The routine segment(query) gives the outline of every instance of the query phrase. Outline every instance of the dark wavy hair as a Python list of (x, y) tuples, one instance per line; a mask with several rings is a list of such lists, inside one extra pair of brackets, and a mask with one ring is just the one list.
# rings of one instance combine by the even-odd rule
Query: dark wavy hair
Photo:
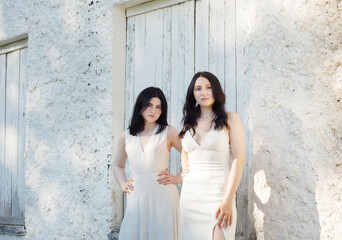
[(161, 103), (162, 112), (160, 116), (156, 122), (160, 125), (156, 133), (157, 134), (163, 131), (166, 127), (168, 125), (167, 120), (167, 102), (164, 94), (160, 88), (153, 87), (149, 87), (140, 92), (140, 93), (137, 98), (134, 108), (130, 124), (128, 128), (131, 135), (135, 136), (139, 133), (143, 131), (145, 126), (145, 122), (141, 112), (145, 111), (149, 104), (151, 99), (154, 97), (156, 97), (160, 99)]
[(197, 120), (200, 116), (201, 112), (200, 105), (196, 106), (196, 101), (193, 93), (196, 80), (200, 77), (206, 78), (210, 83), (212, 88), (213, 94), (215, 101), (212, 107), (212, 109), (215, 115), (213, 122), (215, 122), (215, 129), (222, 129), (225, 125), (229, 130), (228, 121), (227, 123), (228, 117), (225, 108), (225, 100), (226, 98), (219, 81), (215, 75), (209, 72), (197, 72), (193, 77), (188, 88), (186, 97), (186, 101), (183, 108), (183, 118), (182, 120), (183, 124), (183, 128), (178, 137), (182, 138), (186, 132), (191, 129), (193, 130), (193, 134), (195, 134), (195, 128), (197, 125)]

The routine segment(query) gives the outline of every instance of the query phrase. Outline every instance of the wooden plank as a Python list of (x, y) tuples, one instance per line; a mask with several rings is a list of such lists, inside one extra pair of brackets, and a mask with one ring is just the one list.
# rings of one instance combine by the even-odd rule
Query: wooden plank
[(26, 134), (25, 127), (25, 107), (26, 97), (25, 92), (26, 76), (27, 54), (27, 48), (25, 48), (20, 50), (20, 64), (19, 62), (20, 69), (20, 73), (19, 77), (20, 81), (19, 92), (19, 118), (18, 141), (18, 169), (17, 173), (18, 191), (17, 190), (18, 201), (16, 205), (13, 201), (13, 210), (12, 214), (14, 217), (23, 218), (24, 220), (24, 179), (25, 175), (24, 170), (24, 163), (25, 141)]
[(17, 192), (18, 190), (17, 176), (18, 146), (18, 128), (19, 92), (19, 51), (15, 51), (7, 54), (7, 74), (6, 97), (6, 125), (5, 156), (5, 164), (6, 168), (5, 179), (5, 210), (9, 215), (5, 216), (12, 216), (12, 207), (17, 206)]
[(154, 11), (158, 9), (169, 7), (176, 4), (179, 4), (189, 0), (157, 0), (153, 1), (132, 7), (127, 9), (126, 14), (127, 17), (130, 17), (141, 14), (144, 14), (148, 12)]
[(185, 32), (183, 33), (185, 40), (184, 39), (185, 46), (185, 50), (184, 55), (185, 53), (184, 78), (182, 92), (181, 97), (179, 100), (180, 111), (179, 114), (179, 127), (180, 125), (180, 121), (182, 117), (182, 111), (185, 100), (187, 89), (190, 82), (195, 72), (195, 58), (194, 60), (195, 52), (195, 25), (194, 21), (195, 17), (195, 1), (189, 1), (184, 3), (184, 10), (185, 20), (187, 24), (185, 24)]
[(5, 216), (5, 183), (4, 185), (5, 179), (5, 112), (6, 96), (5, 92), (6, 86), (6, 54), (1, 54), (0, 57), (0, 185), (0, 216)]
[(24, 225), (25, 223), (24, 224), (24, 219), (20, 217), (21, 218), (13, 217), (4, 217), (0, 216), (0, 225)]
[[(179, 112), (178, 99), (180, 98), (179, 93), (182, 89), (181, 85), (177, 85), (182, 83), (181, 78), (182, 66), (179, 65), (181, 61), (184, 65), (184, 61), (181, 54), (185, 52), (184, 46), (184, 42), (181, 36), (182, 31), (179, 26), (181, 26), (179, 22), (182, 14), (182, 6), (178, 6), (171, 7), (172, 15), (172, 27), (171, 31), (172, 37), (171, 36), (172, 41), (171, 46), (172, 51), (171, 64), (171, 79), (172, 77), (171, 86), (171, 95), (170, 108), (171, 115), (170, 124), (174, 127), (180, 129), (178, 121), (179, 117)], [(176, 150), (172, 149), (170, 155), (169, 170), (173, 175), (177, 174), (178, 167), (177, 160), (177, 154)], [(186, 24), (186, 22), (183, 23)]]
[(145, 71), (148, 64), (146, 60), (145, 59), (146, 55), (145, 51), (146, 49), (145, 44), (146, 46), (146, 14), (140, 14), (142, 15), (135, 16), (135, 61), (134, 76), (135, 74), (134, 83), (134, 101), (135, 101), (138, 95), (146, 86), (146, 75)]
[(236, 16), (235, 11), (235, 0), (226, 0), (225, 9), (224, 7), (225, 12), (224, 16), (225, 34), (225, 92), (227, 97), (226, 100), (226, 107), (228, 111), (232, 111), (236, 112), (236, 61), (235, 30), (236, 32), (235, 26), (236, 22), (235, 21)]
[(153, 86), (161, 87), (162, 83), (162, 49), (163, 27), (163, 22), (162, 9), (146, 13), (146, 35), (145, 54), (146, 52), (145, 59), (145, 69), (144, 84), (145, 84), (144, 88), (148, 87)]
[[(178, 6), (172, 6), (172, 58), (171, 75), (172, 79), (171, 84), (171, 101), (170, 106), (171, 112), (171, 125), (180, 130), (181, 128), (182, 111), (188, 86), (189, 83), (194, 73), (194, 20), (194, 10), (195, 6), (193, 1), (190, 1)], [(171, 158), (171, 162), (170, 169), (171, 173), (176, 174), (181, 169), (179, 158), (179, 154), (173, 150)]]
[(216, 75), (220, 82), (224, 90), (225, 83), (224, 74), (225, 64), (224, 66), (225, 60), (225, 48), (224, 17), (224, 10), (225, 0), (213, 0), (215, 1), (210, 1), (209, 6), (209, 38), (209, 65), (208, 67), (209, 71)]
[(135, 100), (134, 96), (134, 92), (135, 70), (135, 17), (129, 17), (131, 18), (127, 18), (127, 33), (126, 56), (126, 70), (125, 99), (125, 129), (129, 126), (129, 122), (133, 111), (134, 101)]
[(208, 23), (209, 15), (209, 0), (202, 0), (200, 1), (196, 1), (196, 27), (195, 32), (196, 30), (195, 39), (195, 72), (204, 71), (208, 71), (209, 63), (209, 49), (208, 45), (209, 41), (209, 21)]
[(0, 235), (2, 234), (14, 236), (24, 236), (26, 233), (25, 226), (22, 224), (17, 225), (19, 224), (10, 225), (6, 224), (7, 225), (0, 225)]
[(238, 214), (237, 231), (237, 235), (243, 237), (248, 237), (250, 229), (248, 225), (249, 208), (248, 203), (248, 189), (249, 175), (248, 173), (251, 168), (251, 155), (250, 132), (250, 126), (249, 128), (250, 118), (249, 114), (250, 110), (249, 107), (248, 76), (246, 75), (247, 71), (247, 64), (245, 57), (244, 50), (246, 46), (246, 42), (244, 34), (245, 29), (244, 16), (244, 6), (245, 2), (243, 1), (236, 1), (236, 59), (237, 99), (237, 111), (241, 118), (244, 127), (245, 143), (245, 164), (240, 184), (237, 193), (237, 204)]
[(171, 93), (171, 56), (172, 56), (171, 51), (171, 36), (172, 12), (170, 7), (163, 9), (163, 36), (162, 57), (162, 89), (165, 95), (168, 105), (168, 123), (170, 124), (171, 111), (170, 107)]
[[(113, 84), (112, 93), (113, 91), (112, 111), (114, 116), (113, 119), (113, 128), (112, 132), (113, 140), (113, 149), (112, 160), (113, 162), (117, 147), (119, 138), (124, 128), (124, 116), (125, 110), (124, 106), (125, 92), (127, 92), (122, 90), (125, 89), (125, 73), (126, 51), (126, 22), (125, 9), (118, 7), (113, 7), (113, 38), (112, 55), (114, 56), (112, 59), (112, 74)], [(123, 194), (120, 186), (113, 179), (112, 199), (113, 197), (113, 215), (114, 221), (113, 228), (119, 229), (123, 215)], [(110, 176), (114, 177), (112, 174)]]
[(16, 51), (23, 48), (27, 47), (27, 39), (25, 39), (15, 42), (13, 42), (9, 44), (1, 46), (0, 53), (1, 54), (9, 53), (15, 51)]

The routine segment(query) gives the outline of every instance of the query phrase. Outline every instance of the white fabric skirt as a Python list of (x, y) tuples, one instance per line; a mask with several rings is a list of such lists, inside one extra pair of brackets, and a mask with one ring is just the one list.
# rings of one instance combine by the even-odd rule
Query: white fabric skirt
[(164, 185), (157, 183), (158, 173), (148, 175), (135, 175), (133, 178), (134, 191), (127, 195), (127, 204), (124, 217), (119, 234), (119, 240), (178, 240), (182, 239), (179, 209), (179, 196), (177, 188), (175, 184)]

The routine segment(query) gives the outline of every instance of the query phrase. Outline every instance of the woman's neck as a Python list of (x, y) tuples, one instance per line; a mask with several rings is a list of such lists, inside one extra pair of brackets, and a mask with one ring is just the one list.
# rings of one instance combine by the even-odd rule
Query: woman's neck
[(200, 119), (205, 120), (211, 120), (213, 119), (215, 114), (210, 106), (210, 108), (207, 108), (201, 107), (201, 110)]
[(155, 122), (151, 123), (149, 122), (145, 122), (145, 124), (143, 132), (146, 133), (153, 132), (153, 131), (156, 127), (157, 123)]

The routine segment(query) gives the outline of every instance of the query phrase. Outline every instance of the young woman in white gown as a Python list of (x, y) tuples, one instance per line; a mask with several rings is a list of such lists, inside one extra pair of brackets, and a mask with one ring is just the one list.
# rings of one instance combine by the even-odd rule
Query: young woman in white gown
[[(181, 235), (179, 213), (179, 196), (176, 184), (181, 181), (181, 174), (174, 176), (167, 171), (168, 166), (169, 154), (171, 147), (175, 147), (179, 151), (181, 151), (181, 145), (178, 135), (178, 131), (167, 124), (167, 103), (163, 92), (158, 88), (150, 87), (142, 91), (137, 98), (134, 108), (133, 114), (129, 128), (121, 134), (114, 162), (114, 174), (123, 191), (127, 193), (127, 204), (123, 221), (121, 225), (119, 236), (119, 240), (176, 240), (181, 239)], [(124, 170), (126, 159), (128, 161), (131, 177), (127, 180)]]
[(189, 86), (184, 107), (183, 129), (180, 133), (183, 148), (182, 152), (183, 182), (180, 200), (180, 206), (183, 235), (183, 240), (205, 240), (214, 239), (216, 240), (235, 239), (235, 233), (237, 216), (236, 212), (235, 195), (241, 178), (244, 162), (244, 150), (243, 129), (241, 121), (238, 115), (234, 112), (226, 112), (224, 107), (225, 103), (225, 97), (218, 79), (212, 74), (208, 72), (200, 72), (195, 74)]

